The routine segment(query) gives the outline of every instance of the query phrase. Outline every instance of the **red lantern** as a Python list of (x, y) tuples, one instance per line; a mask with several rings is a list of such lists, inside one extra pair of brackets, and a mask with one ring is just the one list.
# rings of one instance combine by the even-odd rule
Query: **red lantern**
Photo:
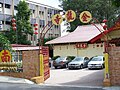
[(34, 28), (34, 30), (38, 30), (38, 28)]
[(17, 28), (15, 27), (11, 28), (15, 31)]
[(14, 18), (12, 18), (12, 22), (16, 22), (16, 19)]
[(35, 22), (34, 26), (38, 26), (37, 22), (36, 24)]
[(37, 33), (39, 32), (34, 32), (35, 35), (39, 34)]
[(12, 21), (12, 26), (13, 30), (14, 30), (18, 29), (16, 27), (16, 19), (14, 18), (12, 18), (11, 23)]
[(38, 30), (38, 24), (36, 22), (34, 25), (34, 30)]
[(34, 29), (35, 31), (34, 34), (37, 35), (38, 33), (36, 30), (38, 30), (38, 24), (36, 22), (34, 25)]

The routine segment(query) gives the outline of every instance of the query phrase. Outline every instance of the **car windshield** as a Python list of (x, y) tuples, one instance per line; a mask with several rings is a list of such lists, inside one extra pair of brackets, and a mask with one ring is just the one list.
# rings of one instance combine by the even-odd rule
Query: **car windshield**
[(83, 58), (81, 57), (77, 58), (76, 58), (72, 61), (83, 61)]
[(65, 59), (62, 57), (60, 57), (56, 59), (56, 61), (60, 61)]
[(95, 57), (90, 61), (102, 61), (102, 58)]

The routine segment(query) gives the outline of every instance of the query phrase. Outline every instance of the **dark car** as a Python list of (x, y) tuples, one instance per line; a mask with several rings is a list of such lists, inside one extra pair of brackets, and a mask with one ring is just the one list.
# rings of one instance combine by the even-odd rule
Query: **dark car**
[(66, 68), (67, 67), (67, 63), (68, 63), (67, 57), (59, 57), (53, 61), (53, 67), (54, 65), (55, 69), (60, 68)]
[(87, 57), (77, 57), (73, 59), (68, 65), (68, 69), (81, 69), (79, 68), (83, 69), (81, 68), (86, 68), (88, 64), (89, 60), (89, 58)]

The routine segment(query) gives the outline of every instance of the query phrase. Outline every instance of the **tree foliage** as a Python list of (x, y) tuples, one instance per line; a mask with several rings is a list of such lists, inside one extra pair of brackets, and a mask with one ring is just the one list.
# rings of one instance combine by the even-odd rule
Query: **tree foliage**
[(102, 19), (107, 19), (108, 21), (108, 26), (114, 25), (113, 24), (113, 23), (118, 17), (118, 13), (119, 15), (120, 10), (112, 4), (111, 0), (59, 0), (61, 4), (60, 7), (62, 7), (64, 11), (71, 10), (75, 11), (77, 16), (76, 20), (70, 23), (70, 29), (69, 31), (71, 32), (75, 30), (75, 29), (78, 25), (82, 25), (84, 24), (80, 22), (79, 17), (80, 13), (84, 11), (88, 11), (93, 15), (91, 16), (95, 18), (98, 19), (99, 22), (101, 22), (104, 20)]
[(0, 32), (0, 50), (6, 49), (7, 50), (11, 50), (10, 41), (6, 38), (8, 37), (6, 37), (2, 34)]
[(112, 0), (113, 5), (117, 6), (115, 7), (120, 7), (120, 0)]
[(30, 23), (30, 17), (31, 13), (29, 8), (26, 2), (24, 1), (20, 1), (18, 5), (17, 6), (17, 11), (18, 11), (15, 17), (14, 15), (15, 20), (16, 18), (16, 24), (17, 30), (16, 31), (12, 30), (12, 29), (11, 27), (10, 32), (6, 33), (8, 34), (6, 35), (13, 45), (14, 43), (21, 44), (32, 44), (30, 43), (32, 42), (28, 41), (28, 34), (33, 35), (33, 31), (32, 27)]
[(32, 27), (30, 23), (30, 15), (31, 13), (29, 8), (26, 2), (24, 1), (20, 1), (18, 5), (17, 4), (17, 9), (18, 13), (16, 15), (17, 26), (17, 30), (18, 38), (17, 36), (18, 40), (18, 43), (21, 44), (31, 44), (28, 42), (31, 42), (27, 40), (27, 36), (28, 34), (32, 35), (33, 33)]

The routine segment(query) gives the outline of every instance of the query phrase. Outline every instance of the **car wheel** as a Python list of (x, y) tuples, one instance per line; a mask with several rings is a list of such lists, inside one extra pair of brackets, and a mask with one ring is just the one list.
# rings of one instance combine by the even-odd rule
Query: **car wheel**
[(105, 65), (103, 63), (103, 68), (105, 68)]
[(67, 63), (66, 65), (66, 69), (68, 67)]
[(80, 66), (81, 70), (83, 67), (82, 63)]
[(102, 70), (104, 67), (104, 65), (102, 65), (101, 68)]
[(91, 70), (91, 68), (87, 68), (90, 70)]
[(55, 66), (55, 69), (57, 69), (57, 66)]

